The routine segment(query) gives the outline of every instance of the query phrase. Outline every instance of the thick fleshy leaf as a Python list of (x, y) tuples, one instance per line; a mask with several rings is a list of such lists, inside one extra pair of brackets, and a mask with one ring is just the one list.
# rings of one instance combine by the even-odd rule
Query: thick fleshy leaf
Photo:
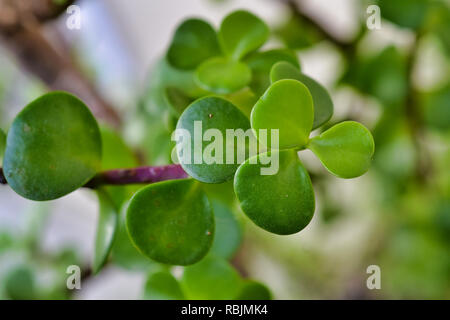
[(269, 289), (264, 285), (259, 282), (252, 280), (246, 280), (244, 283), (241, 291), (237, 298), (237, 300), (270, 300), (272, 299), (272, 295)]
[[(258, 155), (254, 164), (249, 163), (255, 159), (250, 158), (238, 168), (234, 181), (234, 188), (243, 212), (258, 226), (270, 232), (283, 235), (296, 233), (306, 227), (312, 218), (315, 207), (314, 191), (308, 174), (299, 159), (297, 153), (293, 150), (285, 150), (283, 151), (275, 151)], [(261, 169), (270, 166), (261, 164), (267, 156), (271, 157), (271, 166), (277, 168), (277, 162), (279, 166), (278, 171), (271, 175), (264, 175)]]
[(241, 289), (242, 281), (238, 273), (226, 260), (212, 256), (208, 256), (197, 264), (185, 268), (181, 281), (182, 287), (187, 299), (198, 300), (229, 300), (233, 299), (237, 296)]
[(195, 75), (198, 85), (204, 89), (217, 94), (227, 94), (235, 92), (243, 88), (249, 84), (251, 80), (251, 71), (247, 65), (238, 61), (228, 60), (227, 58), (217, 57), (208, 60), (199, 66)]
[(20, 112), (13, 122), (7, 136), (7, 144), (4, 157), (4, 172), (7, 180), (12, 189), (25, 198), (42, 201), (55, 199), (63, 196), (79, 188), (92, 178), (100, 168), (101, 162), (101, 141), (99, 129), (96, 121), (87, 107), (77, 98), (67, 93), (60, 92), (46, 94), (32, 102)]
[(145, 284), (144, 299), (151, 300), (183, 300), (184, 296), (179, 283), (170, 272), (166, 271), (159, 271), (157, 272), (152, 272), (149, 276)]
[(301, 73), (295, 66), (290, 63), (284, 62), (279, 62), (273, 66), (270, 76), (272, 83), (284, 79), (293, 79), (302, 82), (309, 90), (313, 99), (314, 111), (314, 116), (313, 129), (316, 129), (326, 123), (331, 117), (333, 113), (333, 102), (327, 90), (320, 84), (313, 79)]
[(252, 80), (250, 84), (250, 88), (258, 95), (262, 95), (267, 88), (269, 87), (270, 83), (270, 74), (272, 66), (277, 63), (283, 61), (287, 62), (295, 66), (299, 73), (300, 66), (295, 52), (291, 50), (287, 49), (274, 49), (267, 51), (261, 52), (257, 52), (249, 56), (245, 61), (252, 71)]
[[(261, 139), (259, 130), (264, 129), (268, 129), (267, 136), (271, 137), (269, 130), (274, 129), (279, 131), (279, 149), (296, 148), (304, 147), (307, 143), (312, 126), (314, 113), (312, 97), (307, 87), (298, 80), (281, 80), (273, 83), (255, 105), (251, 114), (251, 126), (255, 131), (259, 139)], [(276, 146), (269, 144), (272, 148), (276, 148)], [(260, 140), (261, 144), (265, 142)]]
[(127, 211), (127, 228), (131, 238), (137, 248), (145, 255), (158, 262), (176, 265), (187, 265), (195, 263), (205, 256), (212, 244), (214, 232), (214, 218), (211, 206), (199, 183), (191, 179), (160, 182), (150, 185), (137, 192), (132, 198)]
[[(182, 166), (188, 174), (198, 180), (208, 183), (220, 183), (232, 179), (239, 165), (237, 155), (237, 153), (242, 154), (242, 151), (246, 151), (246, 144), (249, 140), (248, 138), (244, 141), (234, 138), (234, 146), (227, 144), (226, 133), (227, 130), (238, 129), (242, 129), (244, 132), (248, 130), (249, 135), (252, 136), (249, 120), (230, 102), (221, 98), (215, 97), (208, 97), (197, 100), (189, 106), (181, 116), (177, 125), (177, 131), (181, 136), (177, 138), (177, 148), (178, 158)], [(208, 129), (211, 134), (210, 139), (203, 139)], [(229, 164), (227, 164), (227, 155), (230, 159)], [(234, 159), (230, 157), (234, 155)]]
[(224, 19), (221, 25), (219, 33), (219, 41), (224, 52), (235, 60), (239, 60), (247, 54), (256, 50), (264, 44), (268, 38), (269, 34), (269, 30), (266, 24), (256, 16), (246, 11), (240, 10), (232, 13)]
[(210, 201), (212, 202), (215, 220), (215, 235), (212, 247), (210, 253), (227, 259), (231, 258), (238, 248), (242, 239), (242, 228), (239, 222), (229, 207), (222, 203), (216, 200)]
[(106, 262), (111, 250), (118, 223), (118, 215), (117, 210), (112, 200), (106, 191), (100, 188), (97, 192), (99, 203), (99, 214), (96, 233), (94, 257), (92, 269), (94, 273), (98, 273)]
[(311, 139), (308, 148), (314, 152), (328, 171), (337, 176), (343, 178), (352, 178), (357, 177), (365, 173), (369, 168), (375, 148), (373, 137), (368, 129), (358, 122), (350, 121), (345, 121), (332, 127), (318, 136)]
[(4, 152), (6, 145), (6, 136), (4, 132), (0, 129), (0, 166), (1, 166), (3, 159)]
[(176, 68), (188, 70), (194, 69), (202, 62), (212, 57), (220, 54), (220, 48), (215, 30), (205, 21), (198, 19), (190, 19), (183, 22), (177, 29), (175, 33), (170, 47), (167, 54), (167, 58), (170, 64)]
[(177, 115), (180, 115), (193, 101), (193, 99), (187, 96), (184, 92), (180, 90), (175, 87), (167, 87), (165, 90), (165, 98), (167, 103)]

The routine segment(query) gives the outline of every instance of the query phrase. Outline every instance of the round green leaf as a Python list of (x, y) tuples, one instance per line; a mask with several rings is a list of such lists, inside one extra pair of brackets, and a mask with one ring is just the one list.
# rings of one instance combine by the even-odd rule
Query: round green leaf
[(272, 299), (272, 295), (269, 289), (264, 285), (256, 281), (252, 280), (246, 280), (243, 285), (242, 289), (238, 297), (237, 296), (237, 300), (270, 300)]
[(212, 256), (208, 256), (200, 262), (192, 266), (186, 267), (183, 275), (181, 279), (181, 285), (186, 295), (187, 299), (198, 300), (229, 300), (233, 299), (237, 296), (241, 289), (242, 281), (238, 273), (226, 260)]
[(368, 129), (358, 122), (350, 121), (345, 121), (332, 127), (318, 136), (311, 139), (308, 148), (314, 152), (328, 171), (337, 176), (343, 178), (352, 178), (357, 177), (365, 173), (369, 168), (375, 148), (373, 137)]
[(116, 231), (118, 222), (118, 214), (116, 209), (112, 200), (106, 191), (102, 189), (98, 189), (97, 194), (99, 201), (99, 214), (96, 233), (94, 257), (92, 269), (95, 274), (99, 272), (106, 262), (112, 247), (112, 245)]
[(24, 265), (20, 265), (9, 272), (5, 277), (4, 287), (8, 298), (15, 300), (30, 300), (36, 298), (36, 287), (35, 278), (32, 271), (29, 267)]
[(0, 166), (3, 160), (4, 151), (6, 146), (6, 136), (4, 132), (0, 129)]
[(231, 258), (236, 251), (238, 249), (242, 239), (242, 228), (234, 214), (229, 207), (216, 200), (210, 201), (212, 202), (215, 220), (215, 235), (212, 247), (210, 253), (227, 259)]
[(281, 61), (285, 61), (291, 64), (296, 66), (297, 70), (299, 70), (300, 66), (295, 52), (291, 50), (287, 49), (276, 49), (263, 52), (257, 52), (249, 56), (246, 60), (247, 65), (249, 66), (252, 71), (252, 80), (250, 84), (250, 88), (258, 95), (262, 95), (267, 88), (269, 87), (270, 83), (270, 72), (273, 65)]
[[(259, 139), (261, 133), (257, 130), (268, 129), (267, 136), (271, 137), (270, 130), (272, 129), (279, 130), (279, 144), (278, 149), (295, 148), (299, 148), (303, 147), (307, 144), (310, 132), (312, 128), (314, 112), (312, 98), (308, 88), (297, 80), (281, 80), (272, 84), (255, 105), (251, 114), (251, 125)], [(277, 146), (270, 145), (273, 149)], [(264, 141), (259, 142), (264, 143)]]
[(170, 272), (166, 271), (159, 271), (151, 273), (146, 282), (145, 287), (144, 295), (144, 299), (151, 300), (183, 300), (184, 298), (180, 285)]
[(219, 33), (219, 41), (224, 52), (235, 60), (239, 60), (247, 54), (256, 50), (264, 44), (268, 38), (269, 34), (269, 30), (266, 24), (256, 16), (246, 11), (240, 10), (232, 13), (224, 19), (221, 25)]
[(187, 265), (195, 263), (205, 256), (212, 244), (214, 231), (214, 217), (210, 204), (199, 183), (191, 179), (160, 182), (150, 185), (137, 192), (132, 198), (127, 211), (127, 229), (134, 244), (144, 255), (158, 262), (177, 265)]
[(243, 88), (249, 84), (251, 79), (251, 71), (248, 66), (241, 62), (229, 60), (227, 58), (217, 57), (208, 60), (199, 66), (195, 74), (195, 78), (199, 86), (206, 90), (219, 94), (226, 94), (235, 92)]
[(167, 54), (167, 58), (170, 64), (175, 67), (181, 69), (190, 70), (195, 68), (204, 61), (209, 58), (220, 54), (220, 50), (215, 30), (205, 21), (197, 19), (190, 19), (185, 21), (177, 28), (170, 47)]
[(313, 99), (314, 111), (313, 129), (317, 128), (329, 121), (333, 113), (333, 102), (327, 90), (320, 84), (313, 79), (303, 74), (292, 64), (285, 62), (279, 62), (273, 66), (270, 76), (272, 83), (284, 79), (293, 79), (302, 82), (309, 90)]
[[(187, 108), (181, 116), (177, 125), (177, 130), (184, 134), (179, 139), (177, 145), (177, 151), (180, 162), (185, 171), (191, 176), (198, 180), (208, 183), (220, 183), (232, 179), (239, 165), (236, 154), (246, 150), (246, 144), (249, 139), (245, 139), (245, 143), (234, 138), (234, 146), (227, 145), (226, 132), (227, 129), (242, 129), (245, 133), (250, 127), (249, 120), (233, 104), (228, 101), (218, 97), (206, 97), (196, 101)], [(204, 133), (209, 129), (213, 129), (221, 137), (211, 137), (211, 141), (207, 141), (202, 138)], [(227, 154), (230, 158), (234, 153), (234, 160), (227, 164)], [(183, 152), (190, 150), (190, 154), (183, 154)], [(218, 151), (218, 149), (222, 150), (222, 156)], [(190, 134), (185, 136), (185, 132)]]
[(101, 141), (99, 129), (96, 121), (87, 107), (77, 98), (67, 93), (61, 92), (54, 92), (42, 96), (31, 103), (19, 113), (13, 122), (7, 137), (7, 144), (4, 159), (4, 173), (9, 184), (14, 191), (26, 198), (39, 201), (57, 199), (81, 187), (92, 178), (100, 167), (101, 161)]
[[(243, 212), (258, 226), (270, 232), (283, 235), (296, 233), (306, 227), (312, 218), (315, 207), (314, 191), (308, 174), (299, 159), (297, 153), (293, 150), (285, 150), (283, 151), (275, 151), (258, 155), (256, 159), (249, 159), (239, 167), (234, 180), (234, 188)], [(272, 175), (262, 175), (261, 169), (268, 165), (262, 165), (261, 157), (271, 156), (274, 162), (279, 161), (279, 171)]]

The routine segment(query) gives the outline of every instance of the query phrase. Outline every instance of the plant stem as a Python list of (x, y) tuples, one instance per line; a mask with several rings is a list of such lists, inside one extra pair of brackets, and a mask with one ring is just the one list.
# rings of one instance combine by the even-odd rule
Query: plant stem
[[(182, 179), (190, 177), (179, 164), (172, 164), (171, 165), (138, 167), (129, 169), (118, 169), (101, 172), (84, 185), (84, 187), (93, 189), (103, 185), (118, 185), (141, 184), (148, 184), (167, 180)], [(4, 176), (2, 168), (0, 168), (0, 184), (8, 184)]]

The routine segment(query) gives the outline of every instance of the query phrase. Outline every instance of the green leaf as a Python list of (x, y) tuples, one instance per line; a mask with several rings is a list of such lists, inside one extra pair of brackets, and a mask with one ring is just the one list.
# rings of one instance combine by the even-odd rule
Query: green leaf
[(247, 54), (258, 49), (260, 47), (265, 43), (269, 36), (269, 29), (264, 22), (254, 15), (246, 11), (240, 10), (232, 13), (224, 19), (221, 25), (219, 33), (219, 41), (224, 52), (235, 60), (239, 60)]
[(416, 29), (420, 27), (424, 21), (429, 8), (432, 1), (420, 0), (398, 0), (394, 1), (386, 0), (378, 0), (378, 5), (380, 6), (380, 10), (382, 17), (391, 21), (400, 26), (408, 28)]
[(358, 122), (350, 121), (345, 121), (332, 127), (318, 136), (311, 139), (308, 148), (314, 152), (328, 171), (337, 176), (343, 178), (352, 178), (357, 177), (365, 173), (369, 168), (375, 148), (373, 137), (368, 129)]
[[(278, 149), (295, 148), (299, 148), (303, 147), (307, 144), (309, 135), (312, 128), (314, 115), (313, 102), (310, 92), (306, 86), (296, 80), (281, 80), (272, 84), (255, 105), (251, 114), (251, 125), (260, 140), (260, 129), (268, 129), (267, 136), (271, 136), (269, 129), (279, 130), (279, 144)], [(276, 146), (270, 145), (273, 148), (277, 149)], [(264, 141), (259, 142), (264, 143)]]
[(13, 190), (25, 198), (41, 201), (59, 198), (81, 187), (93, 177), (100, 168), (101, 160), (101, 141), (99, 129), (96, 121), (87, 107), (77, 98), (67, 93), (60, 92), (46, 94), (32, 102), (20, 112), (13, 122), (7, 137), (7, 144), (4, 159), (4, 171), (6, 179)]
[(109, 255), (117, 228), (118, 222), (118, 215), (117, 210), (112, 200), (106, 191), (100, 188), (97, 192), (99, 203), (99, 214), (96, 233), (94, 257), (92, 267), (94, 274), (98, 273), (107, 261)]
[(3, 159), (3, 157), (6, 145), (6, 136), (4, 132), (0, 129), (0, 166), (1, 166)]
[(170, 47), (167, 54), (167, 58), (170, 64), (176, 68), (188, 70), (194, 69), (201, 63), (207, 59), (220, 54), (220, 50), (216, 32), (207, 22), (199, 19), (188, 19), (181, 24), (177, 29), (175, 33)]
[(237, 300), (270, 300), (272, 299), (272, 295), (269, 289), (264, 285), (256, 281), (252, 280), (246, 280), (239, 295), (238, 294)]
[[(282, 151), (275, 151), (258, 155), (256, 159), (251, 158), (241, 165), (236, 173), (234, 184), (234, 188), (243, 212), (258, 226), (270, 232), (283, 235), (296, 233), (306, 227), (312, 218), (315, 206), (314, 193), (309, 176), (299, 159), (297, 153), (293, 150), (286, 150)], [(278, 161), (279, 169), (274, 175), (263, 175), (261, 169), (268, 166), (262, 164), (262, 157), (271, 156), (273, 166)]]
[(193, 300), (229, 300), (233, 299), (237, 296), (241, 289), (242, 281), (238, 273), (226, 260), (212, 256), (208, 256), (200, 262), (194, 265), (185, 268), (184, 273), (181, 279), (181, 284), (187, 298)]
[(279, 62), (273, 66), (270, 76), (272, 83), (284, 79), (293, 79), (302, 82), (309, 90), (313, 99), (314, 111), (314, 116), (313, 129), (317, 128), (329, 121), (333, 113), (333, 102), (327, 90), (320, 84), (313, 79), (303, 74), (292, 64), (285, 62)]
[(229, 60), (227, 58), (217, 57), (208, 60), (199, 66), (195, 75), (195, 79), (198, 85), (204, 89), (219, 94), (226, 94), (235, 92), (243, 88), (249, 84), (251, 80), (251, 71), (248, 66), (241, 62)]
[(300, 66), (295, 52), (291, 50), (287, 49), (276, 49), (263, 52), (257, 52), (249, 56), (246, 60), (246, 62), (252, 71), (252, 79), (250, 87), (253, 91), (259, 95), (262, 95), (267, 88), (269, 87), (270, 83), (270, 72), (273, 65), (279, 62), (284, 61), (289, 63), (295, 66), (299, 73)]
[[(178, 157), (182, 166), (188, 174), (198, 180), (208, 183), (221, 183), (231, 179), (239, 165), (237, 158), (237, 153), (242, 154), (246, 149), (246, 144), (242, 141), (235, 141), (234, 146), (227, 145), (226, 132), (227, 129), (240, 129), (247, 131), (250, 127), (249, 120), (230, 102), (221, 98), (215, 97), (208, 97), (197, 100), (189, 106), (181, 116), (177, 125), (177, 130), (184, 129), (190, 135), (183, 136), (178, 140), (177, 147)], [(216, 137), (211, 137), (211, 141), (203, 141), (202, 136), (208, 129), (215, 129)], [(233, 153), (234, 159), (231, 164), (227, 164), (226, 157)], [(190, 150), (190, 157), (189, 155), (186, 150)], [(223, 151), (221, 156), (219, 150)], [(248, 132), (252, 135), (250, 129)], [(244, 140), (248, 142), (248, 138)]]
[(194, 101), (183, 92), (175, 87), (167, 87), (165, 90), (165, 98), (167, 103), (177, 115), (179, 115)]
[(159, 271), (151, 273), (146, 282), (145, 287), (144, 295), (144, 299), (151, 300), (183, 300), (184, 298), (180, 285), (170, 272), (166, 271)]
[(242, 240), (242, 229), (239, 222), (230, 208), (230, 207), (216, 200), (210, 201), (212, 202), (215, 220), (215, 235), (212, 247), (210, 253), (227, 259), (231, 258), (238, 248)]
[(177, 265), (187, 265), (195, 263), (205, 256), (212, 244), (214, 231), (214, 218), (211, 206), (206, 196), (200, 187), (199, 183), (191, 179), (160, 182), (150, 185), (137, 192), (132, 198), (127, 211), (127, 229), (134, 244), (144, 255), (158, 262)]
[(424, 117), (427, 125), (430, 127), (443, 132), (450, 130), (450, 109), (449, 105), (450, 97), (450, 85), (433, 92), (428, 93), (425, 97), (424, 102)]
[(15, 268), (8, 273), (5, 278), (5, 290), (7, 295), (10, 299), (17, 300), (30, 300), (36, 298), (36, 293), (35, 278), (31, 269), (28, 266), (22, 265)]

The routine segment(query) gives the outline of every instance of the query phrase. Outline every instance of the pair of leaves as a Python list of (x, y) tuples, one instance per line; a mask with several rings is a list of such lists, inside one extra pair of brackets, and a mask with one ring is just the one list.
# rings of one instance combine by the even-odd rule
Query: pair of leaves
[(101, 156), (101, 141), (99, 129), (96, 121), (87, 107), (77, 98), (67, 93), (61, 92), (54, 92), (42, 96), (31, 103), (20, 112), (14, 120), (8, 133), (5, 153), (3, 163), (5, 176), (12, 189), (25, 198), (41, 201), (59, 198), (81, 187), (93, 177), (100, 168)]

